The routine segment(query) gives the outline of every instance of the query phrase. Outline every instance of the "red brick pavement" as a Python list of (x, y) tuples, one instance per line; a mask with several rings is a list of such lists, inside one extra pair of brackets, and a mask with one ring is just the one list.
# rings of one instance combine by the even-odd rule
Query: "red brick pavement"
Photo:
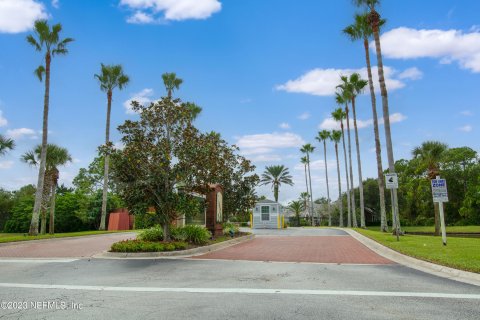
[(198, 259), (216, 259), (239, 260), (264, 261), (293, 262), (339, 263), (346, 264), (393, 264), (393, 262), (378, 255), (350, 236), (262, 236), (246, 242), (217, 251), (194, 257)]
[(105, 234), (101, 235), (54, 239), (44, 240), (37, 240), (4, 244), (0, 245), (0, 257), (19, 258), (55, 258), (78, 257), (90, 257), (109, 249), (112, 243), (127, 239), (131, 239), (136, 237), (136, 233), (116, 233), (114, 234)]

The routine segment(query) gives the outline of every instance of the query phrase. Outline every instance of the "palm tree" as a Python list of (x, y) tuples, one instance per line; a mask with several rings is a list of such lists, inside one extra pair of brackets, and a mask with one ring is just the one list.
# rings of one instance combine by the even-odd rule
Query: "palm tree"
[(306, 154), (307, 162), (307, 167), (309, 179), (310, 199), (310, 203), (311, 207), (310, 209), (312, 226), (314, 225), (313, 214), (314, 214), (313, 201), (313, 196), (311, 179), (310, 162), (310, 153), (313, 153), (315, 149), (311, 144), (304, 144), (300, 150), (302, 153)]
[[(300, 197), (300, 198), (303, 202), (304, 203), (303, 210), (305, 210), (306, 216), (308, 216), (308, 206), (309, 208), (308, 202), (310, 197), (308, 192), (301, 192)], [(307, 188), (308, 190), (308, 187)]]
[(276, 202), (278, 202), (279, 187), (283, 184), (286, 184), (292, 186), (293, 184), (292, 177), (289, 173), (288, 169), (283, 165), (275, 165), (271, 166), (267, 166), (263, 174), (262, 174), (260, 183), (263, 185), (271, 184), (274, 192), (274, 197)]
[[(42, 211), (41, 234), (46, 234), (46, 211), (50, 197), (50, 206), (49, 233), (53, 235), (54, 231), (55, 197), (59, 176), (58, 167), (66, 164), (72, 161), (72, 158), (67, 149), (53, 144), (47, 144), (47, 151), (46, 166), (45, 175), (44, 192), (42, 196)], [(38, 145), (35, 149), (27, 152), (21, 156), (22, 161), (33, 166), (39, 166), (42, 149), (42, 145)]]
[[(388, 230), (385, 205), (385, 182), (384, 180), (379, 132), (377, 109), (376, 108), (376, 99), (371, 68), (369, 45), (369, 39), (373, 33), (371, 26), (367, 20), (367, 14), (360, 15), (358, 13), (355, 17), (355, 23), (345, 28), (343, 31), (352, 41), (363, 40), (364, 45), (367, 69), (372, 108), (374, 133), (375, 137), (375, 142), (377, 166), (377, 170), (379, 191), (380, 213), (381, 219), (381, 228), (382, 232), (387, 232)], [(385, 19), (381, 19), (378, 26), (382, 26), (385, 22)]]
[(308, 177), (307, 168), (308, 160), (306, 156), (305, 156), (301, 158), (301, 162), (304, 166), (305, 179), (306, 187), (306, 192), (302, 192), (301, 195), (306, 195), (306, 197), (302, 197), (302, 199), (307, 199), (305, 202), (304, 210), (307, 210), (308, 212), (309, 207), (307, 203), (307, 202), (309, 198), (309, 194)]
[(176, 73), (163, 73), (162, 77), (165, 87), (167, 91), (168, 98), (172, 98), (173, 91), (176, 89), (178, 90), (183, 81), (182, 79), (176, 77)]
[[(357, 73), (352, 73), (349, 78), (345, 77), (342, 77), (343, 85), (341, 86), (348, 87), (352, 108), (353, 117), (354, 121), (355, 141), (356, 145), (357, 161), (359, 180), (360, 207), (361, 225), (362, 228), (365, 228), (365, 218), (364, 203), (363, 182), (362, 171), (358, 131), (356, 117), (356, 97), (363, 92), (368, 83), (366, 80), (361, 79), (361, 76)], [(354, 214), (354, 225), (356, 225), (356, 218)]]
[(50, 82), (51, 60), (57, 55), (66, 55), (68, 52), (67, 45), (74, 40), (71, 38), (60, 39), (60, 32), (63, 30), (61, 24), (56, 24), (51, 27), (48, 24), (47, 20), (37, 20), (34, 24), (34, 30), (35, 36), (31, 35), (26, 36), (27, 42), (33, 46), (38, 51), (44, 51), (45, 65), (40, 65), (34, 72), (41, 82), (45, 74), (45, 83), (44, 104), (43, 117), (42, 140), (42, 150), (40, 159), (38, 179), (34, 205), (30, 227), (29, 231), (29, 235), (38, 235), (38, 224), (44, 188), (44, 182), (46, 162), (48, 137), (48, 122), (49, 104)]
[[(448, 150), (448, 146), (443, 143), (435, 141), (425, 141), (420, 147), (416, 147), (412, 152), (413, 157), (419, 161), (421, 166), (422, 167), (426, 168), (428, 180), (436, 179), (440, 172), (440, 163), (442, 160), (444, 153)], [(439, 235), (440, 233), (439, 204), (436, 202), (434, 203), (435, 217), (435, 235)]]
[(304, 211), (304, 204), (302, 200), (299, 200), (290, 202), (289, 207), (295, 214), (295, 216), (297, 219), (298, 226), (300, 226), (300, 214), (303, 209)]
[(7, 150), (13, 150), (13, 149), (15, 146), (15, 144), (13, 140), (5, 137), (2, 135), (0, 135), (0, 156), (2, 156), (6, 154)]
[[(112, 99), (113, 90), (117, 88), (121, 91), (129, 82), (129, 77), (124, 74), (123, 69), (121, 65), (104, 65), (102, 62), (101, 66), (101, 70), (100, 74), (95, 74), (94, 76), (99, 82), (101, 91), (106, 92), (107, 96), (107, 111), (106, 122), (105, 145), (106, 148), (110, 147), (111, 142), (109, 138), (110, 134), (110, 119)], [(106, 230), (106, 214), (107, 206), (108, 184), (109, 162), (109, 154), (108, 150), (105, 150), (104, 163), (104, 181), (102, 199), (101, 220), (99, 230)]]
[[(340, 164), (338, 152), (338, 144), (340, 141), (342, 137), (342, 132), (337, 130), (333, 130), (330, 136), (330, 139), (334, 142), (335, 148), (336, 157), (337, 165), (338, 185), (339, 195), (338, 199), (339, 205), (339, 227), (343, 227), (343, 205), (342, 196), (341, 185)], [(341, 109), (338, 110), (342, 111)], [(347, 183), (348, 185), (348, 180)]]
[(331, 132), (324, 130), (320, 132), (318, 132), (316, 139), (321, 143), (323, 143), (324, 149), (324, 155), (325, 173), (326, 177), (327, 193), (327, 207), (329, 219), (329, 226), (331, 226), (331, 210), (330, 203), (329, 182), (328, 177), (327, 160), (327, 156), (326, 151), (327, 153), (326, 144), (326, 140), (330, 139)]
[[(346, 147), (345, 142), (343, 121), (346, 117), (346, 113), (341, 108), (337, 108), (332, 114), (333, 119), (340, 123), (341, 127), (341, 136), (343, 144), (344, 157), (345, 165), (345, 170), (347, 190), (347, 226), (351, 228), (351, 212), (350, 191), (350, 187), (348, 175), (347, 158)], [(337, 93), (336, 100), (337, 104), (344, 104), (344, 98)]]
[(196, 104), (191, 102), (186, 102), (185, 105), (189, 110), (190, 112), (191, 120), (193, 121), (197, 119), (198, 115), (202, 112), (202, 108)]
[[(351, 100), (353, 95), (351, 86), (348, 82), (348, 78), (344, 76), (341, 76), (342, 84), (338, 85), (337, 88), (340, 88), (342, 97), (345, 104), (345, 109), (347, 129), (348, 139), (348, 148), (349, 170), (350, 183), (351, 203), (351, 209), (353, 227), (357, 227), (356, 212), (355, 191), (353, 179), (353, 171), (351, 145), (350, 123), (349, 116), (349, 108), (348, 104)], [(349, 224), (350, 228), (352, 225)]]
[[(390, 173), (395, 173), (395, 164), (393, 152), (393, 148), (391, 134), (390, 118), (389, 114), (388, 95), (384, 73), (383, 62), (379, 32), (382, 21), (380, 14), (374, 8), (380, 4), (380, 0), (353, 0), (357, 6), (364, 6), (370, 11), (367, 16), (367, 22), (370, 24), (374, 38), (376, 50), (378, 75), (382, 99), (383, 119), (384, 121), (385, 137), (387, 151), (387, 155)], [(398, 211), (398, 202), (397, 191), (396, 189), (392, 189), (393, 210), (397, 210), (397, 214), (392, 214), (398, 218), (393, 220), (393, 224), (392, 226), (394, 230), (400, 230), (400, 221)]]

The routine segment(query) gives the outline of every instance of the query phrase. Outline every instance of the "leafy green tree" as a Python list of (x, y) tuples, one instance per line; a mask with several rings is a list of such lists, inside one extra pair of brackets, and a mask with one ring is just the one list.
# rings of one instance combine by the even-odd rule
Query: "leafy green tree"
[(293, 201), (289, 204), (288, 208), (292, 210), (294, 213), (297, 220), (297, 225), (300, 226), (300, 215), (301, 213), (304, 209), (304, 202), (301, 200), (296, 200), (298, 201)]
[(326, 141), (331, 138), (330, 137), (331, 134), (330, 131), (325, 130), (318, 132), (316, 139), (321, 143), (323, 143), (324, 149), (324, 157), (325, 173), (326, 177), (327, 193), (327, 208), (329, 219), (328, 226), (331, 226), (332, 220), (331, 214), (330, 197), (329, 186), (328, 173), (327, 156)]
[(46, 164), (48, 137), (48, 120), (49, 106), (51, 59), (57, 55), (66, 55), (68, 52), (67, 45), (74, 40), (71, 38), (60, 39), (60, 33), (62, 30), (62, 24), (56, 24), (51, 27), (48, 24), (47, 20), (37, 20), (34, 24), (34, 31), (35, 35), (28, 35), (26, 39), (28, 43), (32, 45), (37, 51), (44, 51), (45, 65), (41, 65), (35, 70), (35, 74), (41, 82), (45, 75), (45, 85), (44, 104), (43, 117), (42, 140), (42, 150), (39, 163), (39, 170), (36, 194), (29, 234), (34, 235), (38, 235), (38, 224), (41, 208), (44, 190), (44, 181)]
[(313, 226), (314, 224), (314, 216), (313, 197), (312, 193), (313, 193), (311, 180), (310, 161), (310, 154), (314, 152), (315, 148), (310, 143), (303, 145), (300, 150), (302, 153), (306, 155), (307, 160), (306, 164), (307, 164), (308, 175), (309, 179), (309, 185), (310, 193), (309, 191), (310, 201), (310, 210), (311, 222)]
[[(436, 141), (425, 141), (420, 147), (416, 147), (412, 152), (413, 157), (419, 161), (420, 168), (426, 169), (426, 177), (430, 180), (435, 179), (440, 173), (440, 165), (442, 158), (448, 147), (446, 144)], [(435, 215), (435, 235), (440, 235), (440, 227), (439, 210), (438, 203), (434, 203)]]
[[(385, 185), (382, 162), (380, 138), (379, 133), (378, 118), (376, 104), (376, 99), (370, 60), (369, 40), (372, 36), (373, 32), (372, 28), (368, 20), (368, 14), (355, 14), (355, 22), (344, 29), (343, 31), (352, 41), (363, 40), (363, 42), (365, 53), (368, 77), (368, 81), (370, 92), (372, 108), (373, 122), (375, 141), (375, 145), (377, 165), (378, 184), (379, 192), (380, 212), (381, 220), (381, 229), (384, 233), (388, 231), (385, 202)], [(380, 19), (379, 24), (379, 28), (385, 24), (385, 19)]]
[[(342, 133), (341, 131), (333, 130), (331, 133), (330, 138), (333, 143), (334, 143), (337, 165), (338, 186), (339, 194), (338, 200), (339, 206), (339, 227), (343, 227), (343, 208), (342, 199), (341, 182), (340, 167), (340, 163), (338, 153), (338, 144), (340, 141), (342, 137)], [(338, 113), (343, 112), (341, 109), (337, 109)]]
[(0, 188), (0, 230), (3, 230), (6, 221), (10, 218), (12, 209), (14, 204), (14, 198), (12, 192)]
[(35, 198), (35, 194), (36, 190), (33, 185), (28, 185), (23, 187), (18, 190), (13, 192), (13, 205), (11, 211), (11, 213), (8, 218), (3, 229), (5, 232), (12, 233), (24, 233), (28, 232), (32, 214)]
[[(49, 234), (54, 234), (55, 200), (56, 190), (58, 185), (59, 173), (58, 167), (66, 164), (72, 161), (72, 158), (67, 149), (53, 144), (47, 144), (47, 151), (45, 177), (42, 212), (41, 234), (46, 234), (46, 224), (47, 220), (46, 215), (46, 211), (48, 208), (48, 203), (50, 202)], [(38, 145), (35, 149), (27, 152), (22, 157), (22, 161), (33, 166), (38, 166), (40, 162), (40, 158), (42, 150), (42, 146)]]
[[(333, 119), (340, 123), (341, 127), (341, 137), (343, 145), (344, 156), (345, 166), (346, 184), (347, 188), (347, 227), (351, 227), (351, 217), (352, 213), (351, 206), (351, 196), (350, 187), (351, 187), (349, 179), (348, 165), (346, 147), (345, 140), (345, 136), (343, 120), (346, 119), (346, 113), (341, 109), (343, 108), (339, 108), (332, 112)], [(337, 93), (336, 96), (336, 103), (339, 105), (345, 105), (346, 101), (345, 97)]]
[(261, 185), (271, 185), (274, 193), (274, 198), (277, 203), (278, 201), (279, 189), (282, 184), (293, 186), (292, 176), (290, 174), (288, 169), (283, 165), (274, 165), (266, 167), (264, 172), (261, 177), (261, 182), (260, 180)]
[[(390, 116), (389, 112), (388, 97), (388, 93), (385, 80), (383, 62), (380, 39), (380, 28), (382, 24), (382, 20), (380, 15), (375, 9), (380, 5), (381, 1), (379, 0), (353, 0), (357, 7), (363, 7), (370, 11), (367, 16), (367, 21), (371, 26), (375, 43), (377, 62), (377, 66), (382, 102), (383, 115), (385, 134), (385, 138), (389, 168), (389, 173), (395, 173), (395, 164), (391, 134)], [(400, 230), (400, 226), (399, 215), (397, 215), (397, 220), (393, 222), (392, 226), (394, 230)], [(395, 202), (395, 206), (398, 210), (398, 198), (396, 189), (392, 189), (392, 195)]]
[(106, 151), (104, 155), (104, 175), (103, 192), (101, 216), (101, 220), (99, 230), (106, 230), (106, 215), (108, 190), (109, 162), (110, 156), (107, 149), (111, 146), (110, 137), (110, 122), (111, 108), (113, 91), (116, 87), (120, 90), (124, 89), (131, 79), (125, 74), (121, 65), (104, 65), (102, 62), (101, 66), (101, 70), (100, 74), (95, 74), (94, 76), (99, 82), (101, 90), (107, 94), (107, 112), (106, 121), (105, 144)]
[(14, 149), (15, 145), (14, 141), (11, 139), (7, 138), (2, 135), (0, 135), (0, 156), (2, 156), (6, 154), (7, 150), (11, 150)]

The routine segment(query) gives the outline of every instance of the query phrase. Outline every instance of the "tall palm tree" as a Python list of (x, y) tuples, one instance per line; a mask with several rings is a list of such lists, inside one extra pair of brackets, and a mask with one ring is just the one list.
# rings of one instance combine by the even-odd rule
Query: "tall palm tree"
[(165, 73), (161, 75), (166, 89), (168, 98), (172, 98), (172, 95), (174, 90), (178, 90), (183, 82), (183, 80), (179, 78), (177, 78), (176, 73)]
[[(355, 17), (355, 23), (345, 28), (343, 31), (352, 41), (363, 40), (365, 53), (368, 77), (372, 108), (375, 143), (377, 166), (377, 171), (379, 191), (380, 212), (381, 220), (381, 228), (382, 232), (387, 232), (388, 230), (385, 205), (385, 184), (383, 170), (381, 151), (381, 147), (379, 133), (378, 118), (376, 106), (376, 99), (371, 68), (369, 45), (369, 40), (373, 33), (371, 25), (368, 23), (367, 14), (360, 15), (358, 13)], [(381, 19), (378, 26), (381, 26), (385, 24), (385, 20)]]
[(198, 115), (202, 112), (202, 108), (196, 104), (191, 102), (186, 102), (185, 105), (189, 110), (190, 112), (191, 120), (193, 121), (197, 119)]
[[(45, 175), (44, 192), (42, 196), (42, 211), (41, 234), (46, 234), (46, 212), (49, 200), (50, 198), (50, 206), (49, 233), (54, 234), (55, 195), (57, 186), (58, 185), (59, 173), (58, 167), (66, 164), (72, 161), (72, 158), (67, 149), (53, 144), (47, 144), (47, 151), (46, 166)], [(38, 166), (41, 158), (42, 146), (38, 145), (35, 149), (27, 152), (21, 156), (22, 161), (33, 166)]]
[[(388, 93), (385, 80), (379, 32), (382, 20), (380, 15), (375, 8), (380, 4), (381, 0), (354, 0), (355, 4), (360, 7), (365, 7), (370, 11), (367, 16), (367, 22), (370, 24), (374, 38), (375, 43), (379, 81), (382, 100), (383, 118), (384, 121), (385, 137), (387, 151), (387, 155), (390, 173), (395, 173), (395, 165), (392, 142), (390, 121), (388, 99)], [(394, 210), (398, 210), (398, 203), (397, 190), (395, 189), (391, 189)], [(393, 224), (392, 226), (394, 230), (400, 230), (400, 221), (398, 212), (392, 214), (397, 217), (393, 220)]]
[[(348, 78), (344, 76), (341, 76), (342, 83), (336, 87), (341, 89), (340, 94), (342, 95), (345, 106), (346, 122), (347, 126), (348, 142), (348, 148), (349, 170), (350, 183), (351, 203), (351, 209), (352, 219), (353, 227), (357, 227), (356, 212), (355, 191), (353, 179), (353, 170), (351, 146), (350, 122), (349, 113), (349, 108), (348, 104), (351, 100), (353, 95), (351, 86), (348, 82)], [(352, 226), (350, 223), (349, 226), (350, 227)]]
[[(413, 157), (419, 160), (422, 168), (426, 168), (428, 180), (436, 179), (440, 172), (440, 164), (442, 160), (444, 153), (448, 150), (448, 146), (443, 143), (435, 141), (425, 141), (420, 147), (416, 147), (412, 152)], [(440, 233), (439, 204), (436, 202), (434, 203), (435, 217), (435, 235), (439, 235)]]
[(301, 149), (299, 150), (304, 154), (306, 154), (307, 162), (307, 167), (309, 179), (310, 197), (310, 203), (311, 207), (310, 209), (311, 213), (312, 225), (314, 225), (314, 220), (313, 214), (314, 216), (313, 196), (311, 179), (310, 160), (310, 154), (314, 152), (315, 148), (310, 143), (303, 145)]
[(298, 226), (300, 226), (300, 215), (302, 210), (304, 210), (304, 204), (302, 200), (299, 200), (290, 202), (288, 208), (290, 208), (295, 214), (295, 216), (297, 219)]
[[(360, 147), (359, 143), (358, 130), (356, 118), (356, 97), (363, 92), (368, 83), (368, 81), (362, 79), (358, 73), (352, 73), (349, 78), (345, 77), (342, 77), (342, 87), (348, 87), (352, 109), (354, 124), (355, 139), (356, 147), (357, 161), (359, 180), (360, 209), (361, 223), (361, 227), (365, 229), (365, 221), (364, 200), (363, 185), (362, 168), (361, 164)], [(357, 223), (354, 221), (354, 225)]]
[[(306, 192), (302, 192), (301, 195), (305, 195), (301, 198), (303, 199), (307, 199), (305, 203), (304, 210), (307, 210), (308, 212), (309, 206), (307, 203), (309, 196), (310, 193), (308, 183), (308, 177), (307, 168), (308, 160), (306, 156), (305, 156), (301, 158), (301, 162), (304, 166), (304, 170), (306, 187)], [(306, 198), (305, 196), (306, 195)]]
[(0, 156), (2, 156), (6, 154), (7, 150), (13, 150), (13, 149), (15, 146), (15, 144), (13, 140), (5, 137), (2, 135), (0, 135)]
[(303, 210), (305, 210), (306, 215), (308, 216), (308, 206), (309, 208), (308, 202), (310, 197), (308, 192), (301, 192), (300, 197), (300, 198), (303, 202), (304, 203)]
[[(346, 184), (347, 188), (347, 226), (351, 228), (351, 209), (350, 186), (347, 161), (347, 156), (345, 140), (344, 128), (343, 121), (346, 117), (346, 115), (342, 108), (337, 108), (332, 114), (333, 119), (340, 123), (341, 127), (341, 137), (343, 145), (344, 156), (345, 166)], [(337, 94), (336, 99), (337, 104), (344, 104), (344, 99), (341, 95)]]
[(38, 235), (38, 224), (44, 188), (44, 180), (47, 154), (48, 134), (48, 121), (49, 105), (50, 83), (51, 62), (53, 57), (60, 55), (66, 55), (68, 52), (67, 45), (74, 40), (71, 38), (60, 39), (60, 33), (62, 30), (62, 24), (54, 24), (51, 28), (46, 20), (37, 20), (34, 24), (34, 35), (28, 35), (26, 39), (28, 43), (32, 45), (37, 51), (41, 51), (44, 55), (45, 65), (40, 65), (34, 72), (41, 82), (44, 75), (45, 77), (44, 109), (43, 114), (42, 143), (42, 150), (40, 159), (38, 179), (34, 205), (29, 232), (30, 235)]
[[(338, 144), (340, 141), (342, 137), (342, 132), (337, 130), (333, 130), (330, 136), (330, 140), (334, 142), (336, 158), (337, 165), (338, 187), (339, 195), (338, 199), (339, 205), (339, 227), (343, 227), (343, 205), (342, 196), (341, 185), (340, 164), (338, 152)], [(338, 110), (342, 111), (341, 109)]]
[(324, 157), (325, 173), (326, 177), (327, 193), (327, 207), (329, 219), (328, 225), (331, 226), (331, 211), (330, 200), (329, 185), (327, 163), (327, 156), (326, 141), (331, 138), (330, 137), (331, 134), (330, 131), (325, 130), (318, 132), (316, 139), (321, 143), (323, 143), (324, 149)]
[[(107, 96), (107, 113), (106, 120), (105, 143), (105, 147), (109, 147), (111, 143), (110, 140), (110, 118), (113, 91), (116, 87), (121, 91), (129, 82), (129, 77), (123, 73), (123, 69), (121, 65), (104, 65), (102, 62), (101, 66), (101, 70), (100, 74), (95, 74), (94, 76), (99, 82), (101, 91), (106, 92)], [(109, 158), (110, 159), (108, 150), (106, 150), (104, 158), (104, 181), (102, 199), (101, 219), (100, 223), (99, 230), (106, 230), (106, 217), (108, 189)]]
[(261, 182), (260, 180), (261, 185), (266, 185), (271, 184), (274, 192), (274, 197), (276, 202), (278, 202), (279, 188), (282, 184), (286, 184), (292, 186), (293, 184), (292, 177), (289, 172), (287, 168), (283, 165), (274, 165), (270, 166), (267, 166), (264, 172), (261, 177)]

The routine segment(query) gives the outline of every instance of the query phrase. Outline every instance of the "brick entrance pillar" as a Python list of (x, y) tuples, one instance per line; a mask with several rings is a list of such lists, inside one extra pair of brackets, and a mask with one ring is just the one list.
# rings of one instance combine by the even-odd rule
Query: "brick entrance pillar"
[(223, 187), (219, 184), (210, 185), (210, 190), (206, 197), (207, 203), (206, 222), (206, 226), (210, 231), (214, 237), (223, 235), (223, 229), (222, 225), (223, 217)]

